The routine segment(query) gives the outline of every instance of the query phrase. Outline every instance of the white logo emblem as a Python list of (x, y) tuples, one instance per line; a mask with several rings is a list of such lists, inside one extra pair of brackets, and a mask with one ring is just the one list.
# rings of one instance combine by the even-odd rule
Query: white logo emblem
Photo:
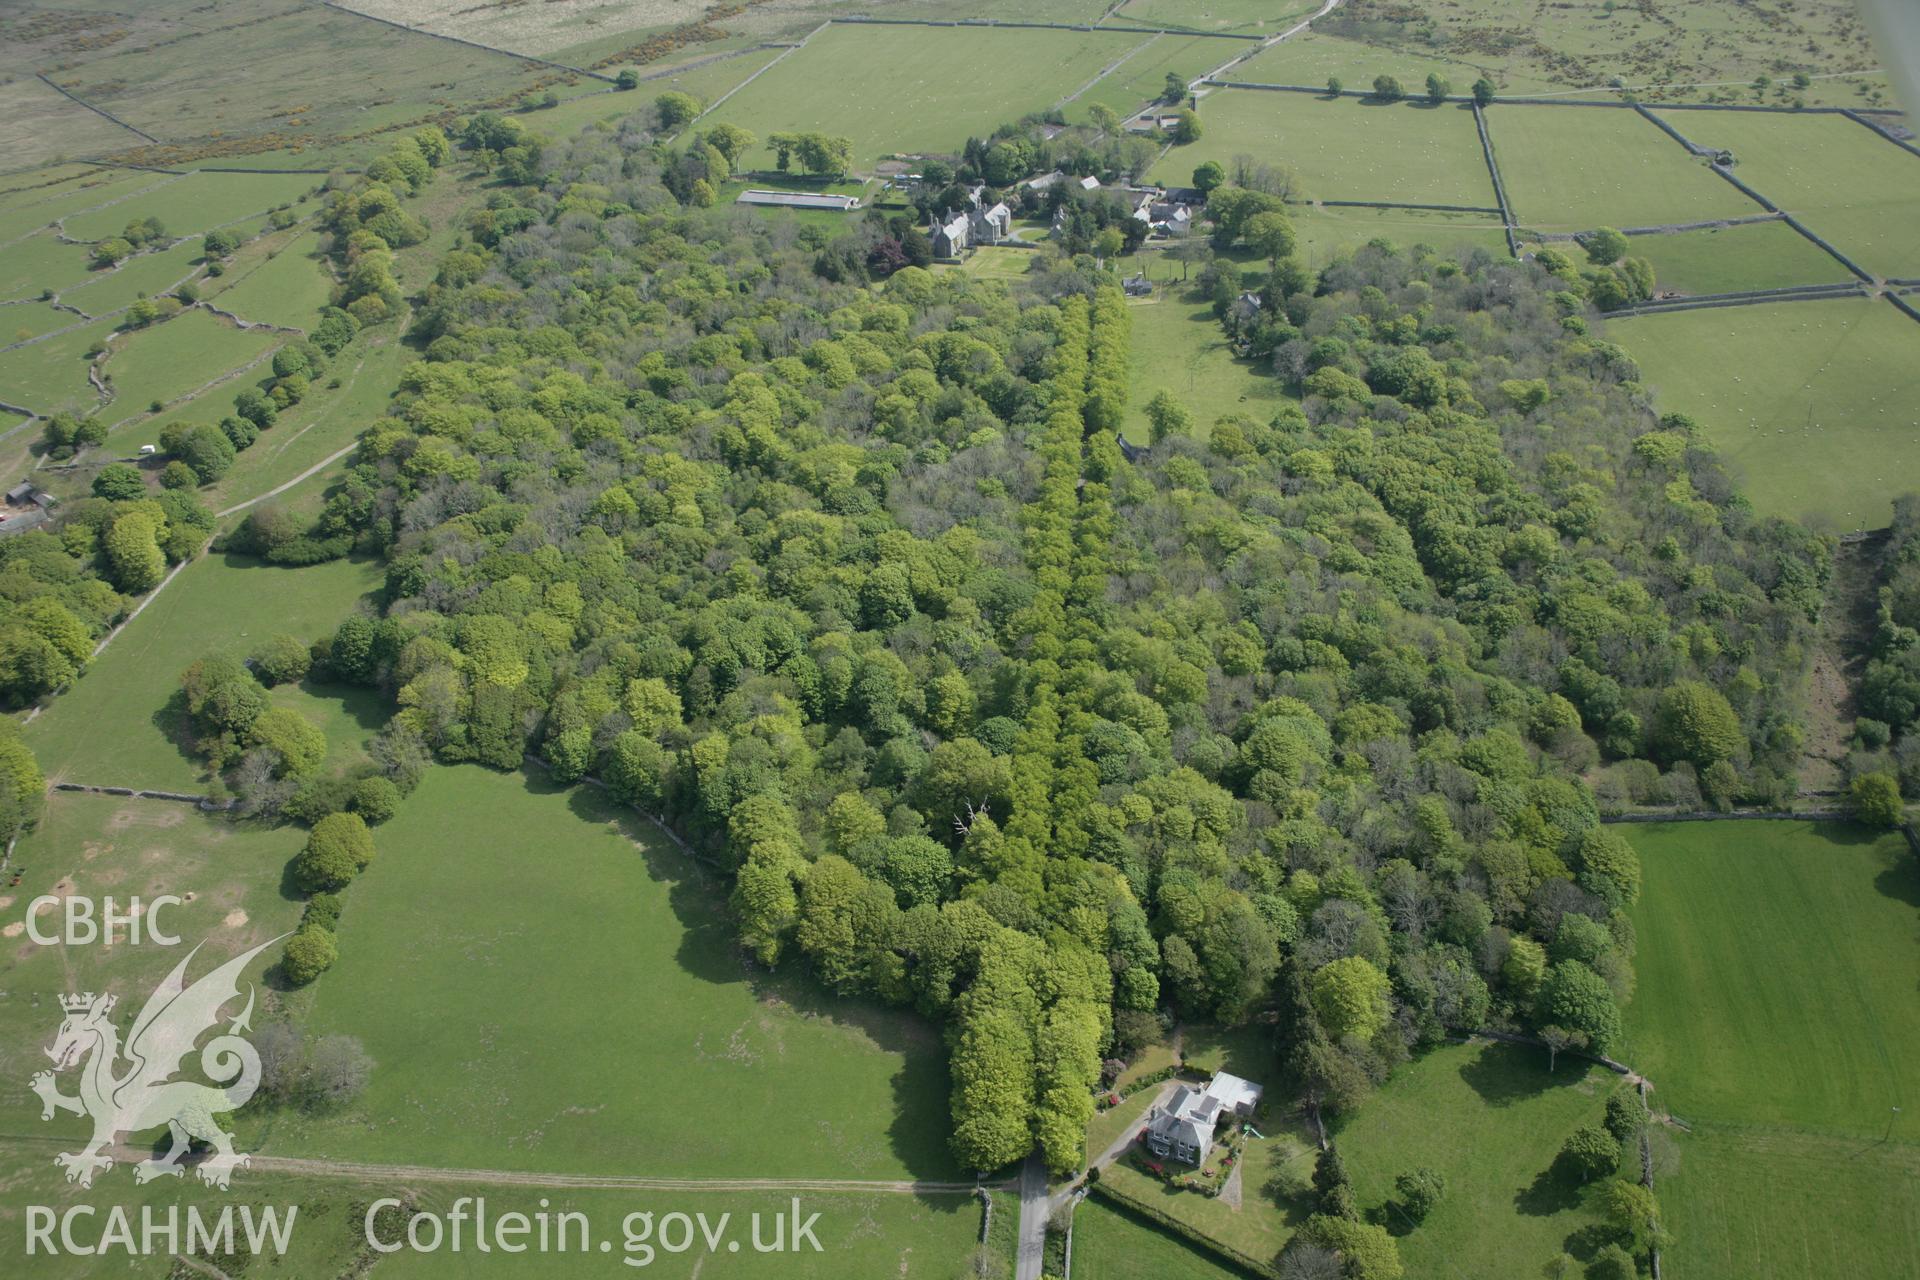
[[(231, 1135), (218, 1127), (213, 1116), (240, 1108), (254, 1095), (262, 1074), (257, 1050), (238, 1033), (248, 1030), (255, 997), (249, 984), (245, 1008), (198, 1055), (205, 1076), (228, 1083), (220, 1088), (175, 1078), (202, 1033), (218, 1024), (222, 1007), (240, 995), (240, 974), (275, 938), (231, 960), (189, 986), (184, 975), (199, 947), (195, 947), (154, 991), (129, 1030), (124, 1047), (109, 1017), (117, 997), (90, 993), (60, 999), (66, 1015), (48, 1055), (54, 1066), (33, 1076), (30, 1087), (43, 1101), (42, 1120), (51, 1120), (57, 1110), (92, 1118), (93, 1136), (80, 1151), (55, 1156), (68, 1181), (89, 1188), (95, 1175), (113, 1166), (112, 1145), (119, 1136), (167, 1126), (173, 1144), (164, 1156), (139, 1162), (134, 1169), (136, 1183), (184, 1173), (180, 1162), (194, 1138), (211, 1144), (215, 1153), (196, 1168), (205, 1184), (227, 1190), (233, 1168), (249, 1163), (249, 1156), (234, 1151)], [(78, 1097), (61, 1094), (55, 1075), (81, 1065)]]

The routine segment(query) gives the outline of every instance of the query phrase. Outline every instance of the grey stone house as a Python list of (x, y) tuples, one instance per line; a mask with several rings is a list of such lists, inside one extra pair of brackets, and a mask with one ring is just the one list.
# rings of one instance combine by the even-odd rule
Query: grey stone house
[(1177, 1088), (1167, 1104), (1151, 1111), (1144, 1142), (1153, 1154), (1199, 1167), (1209, 1154), (1217, 1126), (1225, 1118), (1250, 1116), (1263, 1096), (1262, 1086), (1221, 1071), (1202, 1089), (1183, 1084)]

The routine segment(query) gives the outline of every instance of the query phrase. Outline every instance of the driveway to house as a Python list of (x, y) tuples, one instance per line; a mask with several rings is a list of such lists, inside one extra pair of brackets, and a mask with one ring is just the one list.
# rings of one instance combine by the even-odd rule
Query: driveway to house
[[(1036, 1152), (1029, 1156), (1022, 1167), (1019, 1182), (1021, 1197), (1015, 1280), (1040, 1280), (1043, 1267), (1046, 1229), (1052, 1213), (1074, 1197), (1073, 1184), (1068, 1182), (1049, 1195), (1045, 1166)], [(1091, 1162), (1089, 1168), (1103, 1168), (1118, 1159), (1130, 1146), (1138, 1130), (1130, 1125), (1109, 1147)], [(1170, 1080), (1162, 1084), (1149, 1109), (1165, 1105), (1180, 1081)]]

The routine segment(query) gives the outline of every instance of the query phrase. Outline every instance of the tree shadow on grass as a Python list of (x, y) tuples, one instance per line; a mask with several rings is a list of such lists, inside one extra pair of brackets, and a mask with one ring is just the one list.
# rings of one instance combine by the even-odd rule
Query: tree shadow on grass
[(1564, 1156), (1557, 1156), (1552, 1164), (1538, 1174), (1530, 1185), (1517, 1193), (1514, 1198), (1514, 1207), (1518, 1213), (1528, 1216), (1546, 1217), (1577, 1207), (1581, 1201), (1584, 1189), (1577, 1175)]
[(1505, 1043), (1492, 1043), (1460, 1068), (1460, 1077), (1491, 1107), (1505, 1107), (1532, 1098), (1552, 1088), (1577, 1082), (1584, 1075), (1584, 1064), (1563, 1054), (1558, 1071), (1549, 1072), (1546, 1050)]
[[(904, 1060), (891, 1079), (891, 1122), (887, 1131), (891, 1151), (915, 1180), (952, 1181), (965, 1177), (947, 1152), (949, 1080), (945, 1052), (937, 1027), (907, 1010), (891, 1009), (865, 998), (838, 996), (819, 985), (801, 969), (797, 955), (780, 972), (763, 969), (741, 946), (725, 900), (729, 886), (723, 873), (699, 861), (665, 837), (649, 819), (616, 802), (601, 789), (585, 784), (564, 788), (536, 767), (522, 770), (527, 790), (544, 795), (567, 789), (569, 809), (591, 824), (614, 822), (638, 849), (652, 878), (667, 887), (668, 903), (684, 932), (674, 958), (685, 973), (712, 984), (748, 983), (759, 1004), (781, 1006), (797, 1017), (855, 1030), (884, 1052), (898, 1055)], [(950, 1211), (959, 1197), (949, 1194), (922, 1194), (916, 1197), (928, 1206)]]

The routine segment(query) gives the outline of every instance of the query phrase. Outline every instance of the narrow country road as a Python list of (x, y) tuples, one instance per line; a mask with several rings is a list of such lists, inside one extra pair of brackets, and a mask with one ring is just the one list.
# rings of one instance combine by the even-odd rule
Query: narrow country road
[[(1040, 1280), (1043, 1267), (1046, 1229), (1052, 1214), (1075, 1197), (1075, 1191), (1070, 1183), (1049, 1194), (1044, 1164), (1036, 1153), (1029, 1156), (1022, 1168), (1019, 1181), (1021, 1200), (1015, 1280)], [(1138, 1128), (1130, 1124), (1106, 1149), (1091, 1162), (1089, 1168), (1103, 1168), (1115, 1161), (1130, 1147)], [(1143, 1117), (1153, 1108), (1166, 1104), (1179, 1081), (1170, 1080), (1160, 1085)]]
[(1015, 1280), (1041, 1280), (1044, 1257), (1046, 1228), (1051, 1206), (1044, 1163), (1036, 1151), (1028, 1156), (1022, 1167), (1019, 1179), (1020, 1209), (1016, 1255)]

